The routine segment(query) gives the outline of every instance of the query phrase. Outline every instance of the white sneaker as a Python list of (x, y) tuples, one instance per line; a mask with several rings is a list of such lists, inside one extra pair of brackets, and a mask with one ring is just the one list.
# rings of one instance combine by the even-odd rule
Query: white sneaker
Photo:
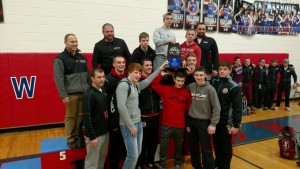
[(277, 110), (280, 108), (278, 107), (273, 108), (276, 110)]
[(175, 165), (174, 169), (180, 169), (180, 165)]
[(290, 111), (291, 111), (290, 107), (285, 107), (285, 110)]

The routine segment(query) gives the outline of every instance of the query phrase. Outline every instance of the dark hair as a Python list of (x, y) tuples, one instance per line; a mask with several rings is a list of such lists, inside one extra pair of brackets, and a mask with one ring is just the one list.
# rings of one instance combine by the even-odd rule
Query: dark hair
[(127, 60), (126, 59), (124, 56), (118, 55), (114, 55), (113, 58), (113, 64), (115, 62), (116, 58), (120, 57), (125, 59), (123, 60)]
[(174, 76), (175, 79), (177, 77), (182, 78), (186, 78), (186, 74), (182, 72), (178, 71), (180, 72), (176, 72)]
[(109, 23), (105, 23), (102, 27), (102, 31), (103, 33), (106, 26), (110, 26), (114, 29), (113, 25)]
[(140, 64), (143, 66), (146, 61), (150, 61), (152, 64), (152, 60), (149, 58), (144, 58), (143, 61), (142, 59)]
[(75, 36), (76, 38), (76, 35), (71, 33), (67, 34), (66, 34), (64, 38), (65, 43), (69, 37), (70, 36)]
[(262, 60), (266, 60), (262, 58), (260, 58), (259, 61), (260, 63)]
[(270, 61), (273, 62), (277, 62), (277, 60), (278, 59), (274, 58)]
[(143, 68), (142, 68), (141, 64), (137, 63), (133, 63), (129, 65), (127, 69), (127, 72), (130, 73), (131, 73), (135, 70), (140, 71), (138, 72), (142, 72)]
[(237, 61), (235, 60), (240, 59), (240, 57), (236, 56), (235, 58), (234, 56), (234, 61)]
[(164, 14), (163, 17), (163, 21), (165, 21), (166, 16), (172, 16), (174, 15), (170, 12), (168, 12)]
[(196, 30), (194, 29), (187, 29), (186, 31), (186, 35), (189, 31), (193, 31), (196, 35)]
[(200, 67), (195, 68), (194, 73), (197, 72), (202, 72), (206, 73), (206, 69), (202, 66), (198, 66)]
[(230, 71), (232, 68), (232, 64), (231, 66), (230, 62), (226, 61), (222, 62), (220, 62), (219, 65), (219, 67), (227, 67)]
[(99, 67), (95, 68), (92, 70), (91, 77), (95, 77), (95, 72), (103, 73), (102, 72), (104, 73), (104, 70), (101, 68), (97, 68)]
[(142, 38), (149, 38), (149, 34), (145, 32), (141, 32), (143, 33), (140, 33), (139, 37), (139, 41), (141, 41)]
[(199, 25), (205, 25), (206, 26), (205, 22), (200, 22), (197, 24), (197, 28)]

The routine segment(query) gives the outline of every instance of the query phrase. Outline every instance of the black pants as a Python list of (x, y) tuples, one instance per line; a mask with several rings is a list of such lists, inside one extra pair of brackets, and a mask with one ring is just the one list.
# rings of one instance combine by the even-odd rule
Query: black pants
[(123, 139), (122, 135), (119, 127), (117, 131), (113, 131), (110, 127), (109, 129), (109, 146), (110, 144), (109, 155), (110, 169), (119, 169), (119, 165), (121, 158), (125, 158), (127, 153)]
[(203, 167), (206, 169), (213, 169), (215, 168), (215, 164), (212, 151), (211, 144), (211, 135), (209, 135), (207, 130), (209, 125), (210, 125), (210, 120), (199, 120), (192, 118), (190, 118), (190, 125), (189, 142), (189, 146), (192, 166), (196, 169), (198, 169), (202, 168), (202, 166), (200, 158), (200, 149), (199, 142), (201, 146), (202, 158)]
[(279, 83), (277, 95), (276, 107), (280, 107), (281, 97), (282, 99), (282, 95), (283, 91), (285, 95), (285, 107), (289, 107), (289, 103), (290, 99), (289, 96), (290, 98), (291, 84), (289, 83)]
[(269, 82), (266, 86), (266, 92), (264, 102), (264, 107), (266, 107), (271, 108), (273, 103), (276, 92), (276, 83), (272, 82)]
[(213, 140), (215, 152), (216, 159), (215, 160), (215, 164), (218, 169), (230, 169), (230, 165), (232, 157), (232, 142), (231, 144), (232, 135), (227, 133), (229, 132), (228, 131), (226, 125), (222, 124), (218, 124), (216, 128), (216, 132), (213, 136)]
[(151, 163), (153, 163), (157, 147), (158, 142), (159, 126), (159, 115), (155, 115), (157, 116), (147, 117), (142, 117), (143, 132), (142, 151), (140, 155), (137, 163), (141, 165)]
[(168, 152), (169, 142), (171, 137), (173, 136), (175, 147), (174, 157), (174, 161), (175, 165), (180, 165), (181, 161), (182, 153), (182, 145), (184, 133), (184, 128), (175, 128), (161, 125), (161, 131), (160, 150), (160, 167), (162, 168), (166, 168), (166, 163)]
[(264, 84), (254, 84), (254, 95), (255, 99), (253, 100), (255, 100), (254, 105), (256, 108), (262, 108), (264, 103), (265, 92), (266, 90), (266, 85)]

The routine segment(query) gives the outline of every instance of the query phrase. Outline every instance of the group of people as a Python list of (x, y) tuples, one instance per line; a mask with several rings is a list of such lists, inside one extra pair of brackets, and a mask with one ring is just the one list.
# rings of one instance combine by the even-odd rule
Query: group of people
[[(289, 63), (289, 59), (284, 59), (282, 64), (278, 66), (278, 60), (275, 58), (273, 58), (270, 64), (266, 65), (265, 59), (261, 58), (257, 66), (256, 66), (250, 62), (250, 58), (245, 58), (243, 66), (241, 63), (241, 57), (235, 57), (232, 72), (232, 77), (235, 82), (242, 86), (242, 90), (243, 94), (247, 100), (249, 106), (252, 111), (247, 113), (255, 113), (255, 110), (269, 110), (267, 109), (275, 110), (279, 109), (282, 97), (282, 93), (284, 93), (285, 99), (285, 110), (290, 111), (290, 106), (289, 102), (290, 98), (291, 86), (297, 86), (297, 76), (295, 71), (295, 67)], [(273, 104), (276, 93), (277, 93), (276, 106), (273, 108)], [(292, 79), (292, 76), (295, 84), (291, 85)]]
[[(168, 156), (169, 140), (173, 137), (175, 146), (174, 159), (174, 168), (181, 168), (183, 153), (186, 132), (188, 136), (188, 145), (191, 157), (191, 161), (194, 168), (219, 169), (229, 169), (232, 156), (232, 146), (231, 142), (232, 134), (237, 134), (240, 127), (242, 112), (242, 89), (239, 84), (245, 86), (252, 81), (253, 71), (255, 81), (253, 82), (256, 94), (262, 94), (260, 90), (265, 90), (264, 84), (268, 84), (265, 75), (271, 75), (272, 70), (267, 71), (262, 59), (260, 62), (261, 66), (252, 69), (243, 67), (242, 73), (243, 77), (241, 82), (232, 80), (230, 76), (231, 70), (236, 71), (229, 62), (219, 62), (217, 42), (213, 38), (205, 36), (206, 28), (205, 23), (199, 23), (196, 30), (186, 30), (186, 41), (181, 44), (182, 59), (186, 62), (186, 71), (166, 71), (168, 45), (176, 43), (175, 35), (169, 30), (173, 20), (173, 13), (165, 13), (163, 17), (163, 26), (154, 30), (153, 39), (155, 46), (155, 51), (149, 45), (149, 35), (144, 32), (139, 35), (139, 45), (131, 55), (124, 40), (114, 37), (114, 25), (107, 23), (103, 25), (102, 30), (104, 38), (95, 44), (92, 61), (93, 69), (91, 73), (89, 72), (86, 58), (79, 52), (76, 34), (66, 34), (64, 41), (66, 46), (64, 51), (54, 59), (54, 78), (61, 98), (66, 107), (65, 124), (67, 139), (67, 144), (71, 149), (79, 146), (82, 121), (84, 126), (84, 136), (87, 152), (85, 163), (85, 169), (104, 168), (105, 162), (109, 169), (129, 169), (149, 167), (159, 168), (153, 161), (158, 143), (160, 143), (160, 168), (166, 168), (166, 161)], [(295, 75), (293, 67), (288, 65), (273, 70), (286, 72), (282, 77), (283, 85), (278, 89), (287, 91), (288, 78), (291, 74)], [(215, 154), (214, 158), (211, 146), (211, 138), (213, 138)], [(116, 101), (117, 107), (113, 106), (112, 100)], [(255, 99), (260, 105), (261, 99)], [(250, 62), (244, 65), (250, 66)]]

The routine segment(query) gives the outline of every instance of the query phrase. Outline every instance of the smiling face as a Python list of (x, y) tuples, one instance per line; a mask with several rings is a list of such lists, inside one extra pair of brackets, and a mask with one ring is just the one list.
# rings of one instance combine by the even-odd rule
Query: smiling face
[(125, 58), (121, 56), (118, 56), (114, 58), (113, 63), (113, 67), (115, 68), (116, 72), (120, 73), (121, 74), (123, 73), (126, 67)]
[(69, 35), (65, 41), (66, 49), (72, 53), (75, 53), (77, 51), (78, 47), (78, 43), (77, 39), (75, 35)]
[(141, 72), (140, 71), (135, 69), (136, 70), (134, 70), (128, 74), (128, 79), (134, 84), (135, 84), (140, 80), (141, 76)]
[(206, 73), (203, 71), (198, 71), (194, 72), (194, 75), (193, 76), (197, 84), (200, 85), (205, 83)]
[(150, 75), (152, 71), (152, 62), (150, 61), (144, 61), (142, 67), (143, 65), (143, 74), (148, 75)]
[(199, 24), (197, 27), (197, 36), (202, 37), (206, 36), (205, 35), (206, 30), (206, 26), (203, 24)]

